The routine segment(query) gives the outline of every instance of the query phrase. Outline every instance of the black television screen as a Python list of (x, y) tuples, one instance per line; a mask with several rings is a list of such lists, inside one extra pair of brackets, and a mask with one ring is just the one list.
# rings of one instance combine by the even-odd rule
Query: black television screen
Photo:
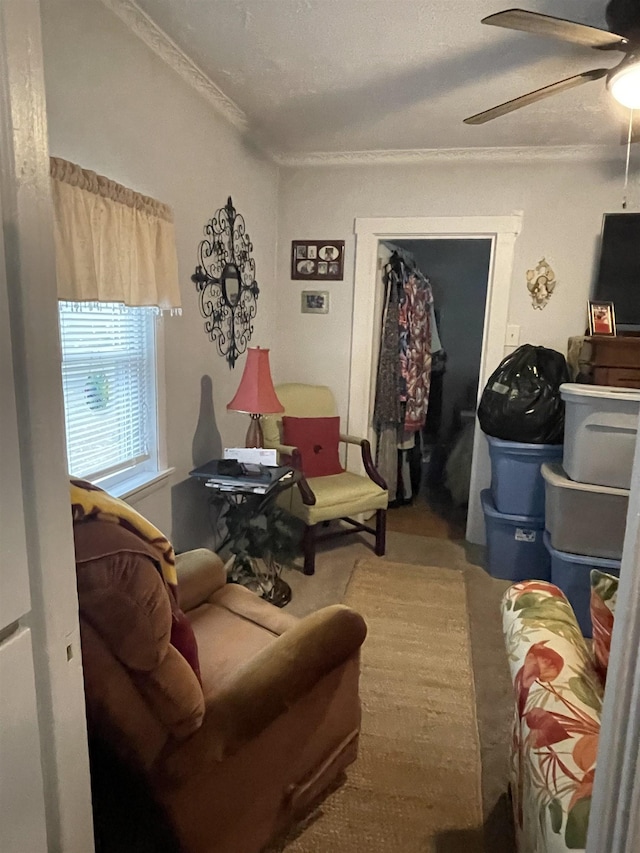
[(640, 327), (640, 213), (604, 214), (599, 273), (593, 298), (597, 301), (610, 301), (614, 302), (616, 325)]

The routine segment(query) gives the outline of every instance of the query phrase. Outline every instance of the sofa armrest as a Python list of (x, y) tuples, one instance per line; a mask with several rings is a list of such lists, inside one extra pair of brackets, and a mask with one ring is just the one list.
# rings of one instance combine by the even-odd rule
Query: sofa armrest
[(163, 769), (174, 779), (202, 771), (210, 763), (220, 761), (238, 751), (244, 743), (254, 738), (312, 689), (321, 679), (357, 653), (366, 635), (366, 624), (360, 614), (343, 605), (332, 605), (308, 615), (249, 660), (216, 695), (208, 700), (203, 725), (194, 735), (164, 756)]
[(179, 605), (185, 612), (193, 609), (203, 603), (216, 591), (226, 584), (227, 577), (223, 562), (218, 555), (207, 549), (196, 549), (176, 556), (176, 569), (178, 580), (178, 593)]
[(517, 834), (533, 847), (552, 851), (581, 850), (585, 846), (600, 724), (603, 689), (595, 670), (593, 660), (568, 601), (560, 589), (551, 584), (538, 581), (528, 581), (514, 585), (505, 592), (502, 603), (504, 634), (514, 688), (515, 722), (512, 762), (512, 788)]
[[(572, 608), (562, 591), (552, 584), (541, 581), (527, 581), (512, 585), (504, 594), (502, 602), (503, 628), (511, 672), (514, 686), (519, 687), (520, 683), (534, 685), (539, 675), (542, 683), (551, 683), (562, 688), (576, 676), (589, 682), (601, 700), (603, 693), (603, 688), (595, 670), (593, 657), (582, 634)], [(534, 660), (538, 649), (543, 647), (551, 652), (549, 656), (554, 662), (550, 669), (539, 669)], [(526, 663), (526, 672), (522, 671)]]

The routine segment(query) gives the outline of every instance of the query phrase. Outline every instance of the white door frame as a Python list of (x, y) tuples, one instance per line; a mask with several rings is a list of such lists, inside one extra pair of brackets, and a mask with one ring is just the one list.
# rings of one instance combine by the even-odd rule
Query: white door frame
[[(46, 850), (68, 853), (89, 853), (94, 850), (90, 781), (74, 551), (66, 455), (53, 226), (39, 0), (0, 0), (0, 90), (4, 108), (0, 113), (0, 156), (4, 165), (0, 175), (1, 208), (14, 383), (19, 441), (19, 461), (31, 602), (28, 624), (32, 638), (43, 788), (46, 819)], [(12, 687), (2, 683), (0, 693)]]
[[(522, 211), (508, 216), (497, 216), (359, 218), (355, 219), (356, 253), (352, 329), (350, 382), (348, 410), (348, 430), (352, 434), (372, 437), (371, 415), (374, 401), (374, 384), (373, 369), (377, 356), (374, 352), (374, 331), (380, 308), (376, 303), (375, 281), (378, 245), (381, 240), (432, 239), (491, 239), (492, 247), (487, 292), (480, 371), (479, 394), (489, 376), (504, 356), (515, 245), (522, 223)], [(475, 431), (469, 509), (466, 535), (470, 542), (484, 543), (484, 524), (479, 495), (481, 489), (489, 486), (490, 468), (487, 450), (479, 429)], [(349, 456), (348, 466), (357, 470), (359, 464), (356, 456)]]

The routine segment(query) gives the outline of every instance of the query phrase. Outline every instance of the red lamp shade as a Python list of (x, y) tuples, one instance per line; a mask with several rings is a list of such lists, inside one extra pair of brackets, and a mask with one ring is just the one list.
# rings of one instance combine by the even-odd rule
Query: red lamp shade
[(240, 384), (234, 397), (227, 405), (227, 410), (249, 413), (253, 417), (247, 434), (246, 446), (262, 447), (262, 432), (259, 422), (259, 415), (283, 412), (284, 408), (276, 395), (271, 375), (269, 361), (269, 349), (256, 347), (248, 349), (248, 354)]

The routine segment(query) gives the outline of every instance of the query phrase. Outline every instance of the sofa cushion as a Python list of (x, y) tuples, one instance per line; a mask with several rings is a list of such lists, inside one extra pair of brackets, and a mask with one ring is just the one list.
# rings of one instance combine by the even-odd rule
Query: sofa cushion
[(201, 726), (205, 714), (204, 695), (200, 684), (191, 667), (181, 654), (171, 645), (159, 666), (149, 673), (133, 673), (132, 677), (138, 688), (147, 700), (154, 713), (175, 738), (181, 740), (189, 736)]
[(593, 569), (591, 573), (591, 591), (590, 608), (593, 633), (593, 649), (598, 673), (604, 682), (606, 678), (609, 661), (611, 641), (619, 580), (615, 576)]
[[(289, 494), (283, 497), (283, 506), (287, 508), (296, 516), (304, 520), (306, 524), (313, 524), (343, 516), (353, 516), (359, 513), (386, 508), (388, 504), (388, 492), (368, 478), (347, 471), (340, 474), (309, 479), (309, 485), (313, 492), (316, 500), (314, 505), (305, 505), (298, 489), (289, 490)], [(284, 503), (288, 499), (290, 503)]]
[(301, 454), (303, 474), (307, 477), (315, 477), (331, 475), (340, 473), (344, 470), (340, 463), (338, 450), (340, 421), (338, 417), (300, 418), (283, 416), (283, 444), (297, 447)]

